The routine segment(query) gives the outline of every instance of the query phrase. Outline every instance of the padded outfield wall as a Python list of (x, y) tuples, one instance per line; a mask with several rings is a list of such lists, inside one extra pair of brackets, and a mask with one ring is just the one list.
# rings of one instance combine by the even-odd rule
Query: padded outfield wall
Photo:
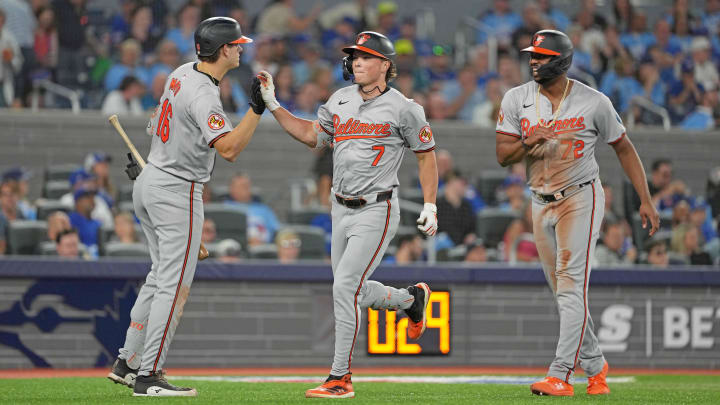
[[(403, 318), (392, 313), (364, 314), (353, 364), (365, 366), (499, 365), (516, 366), (546, 366), (553, 358), (559, 324), (554, 302), (540, 268), (474, 267), (383, 267), (378, 269), (373, 278), (391, 285), (404, 286), (425, 279), (437, 293), (433, 297), (430, 329), (418, 344), (405, 339)], [(167, 361), (167, 367), (329, 366), (332, 360), (333, 330), (330, 266), (323, 264), (284, 266), (273, 263), (222, 264), (201, 262)], [(109, 365), (123, 341), (129, 322), (129, 310), (150, 264), (135, 260), (65, 261), (37, 258), (11, 257), (0, 260), (0, 369), (40, 367), (79, 368)], [(592, 273), (589, 300), (596, 331), (610, 363), (619, 367), (681, 368), (717, 369), (720, 365), (720, 270), (691, 268), (661, 270), (637, 269), (595, 269)]]
[[(100, 112), (87, 112), (74, 116), (65, 111), (44, 110), (40, 112), (0, 110), (0, 169), (20, 165), (33, 170), (36, 176), (30, 181), (32, 199), (39, 197), (43, 182), (42, 175), (44, 167), (49, 164), (82, 163), (89, 152), (102, 150), (112, 155), (111, 175), (115, 184), (119, 186), (130, 183), (124, 172), (127, 151), (123, 141)], [(290, 180), (300, 178), (313, 178), (312, 168), (315, 155), (305, 146), (291, 139), (270, 116), (262, 119), (257, 131), (246, 149), (232, 165), (218, 157), (211, 182), (212, 186), (227, 186), (232, 175), (241, 171), (249, 174), (264, 201), (271, 206), (282, 221), (290, 207), (288, 185)], [(664, 157), (673, 159), (675, 177), (685, 181), (694, 195), (704, 195), (708, 173), (711, 167), (720, 165), (717, 153), (720, 148), (720, 132), (696, 133), (677, 131), (665, 132), (660, 129), (637, 129), (629, 133), (647, 170), (654, 159)], [(448, 149), (455, 157), (455, 166), (471, 178), (477, 178), (481, 172), (491, 170), (504, 170), (498, 165), (495, 154), (495, 135), (493, 130), (482, 129), (455, 121), (431, 122), (438, 147)], [(606, 145), (598, 145), (596, 152), (602, 180), (614, 185), (616, 208), (621, 206), (621, 181), (625, 176), (612, 148)], [(120, 117), (120, 122), (142, 155), (147, 156), (151, 138), (144, 133), (148, 118)], [(415, 185), (414, 179), (417, 174), (417, 163), (412, 153), (407, 152), (399, 174), (400, 193)], [(233, 122), (238, 122), (240, 117), (232, 117)]]

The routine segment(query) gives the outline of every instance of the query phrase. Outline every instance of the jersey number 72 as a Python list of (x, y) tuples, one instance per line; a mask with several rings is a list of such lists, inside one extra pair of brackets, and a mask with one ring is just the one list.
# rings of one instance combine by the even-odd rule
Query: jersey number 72
[(172, 105), (167, 98), (166, 98), (162, 106), (161, 114), (159, 118), (157, 128), (156, 135), (159, 136), (163, 143), (166, 143), (169, 137), (170, 128), (169, 127), (170, 122), (169, 122), (172, 117)]

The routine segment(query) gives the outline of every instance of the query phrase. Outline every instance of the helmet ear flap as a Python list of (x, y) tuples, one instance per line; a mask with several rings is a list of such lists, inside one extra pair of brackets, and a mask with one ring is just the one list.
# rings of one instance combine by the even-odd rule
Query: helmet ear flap
[(347, 81), (347, 80), (351, 80), (350, 79), (353, 74), (352, 65), (352, 58), (349, 56), (345, 56), (342, 60), (343, 75), (343, 79)]

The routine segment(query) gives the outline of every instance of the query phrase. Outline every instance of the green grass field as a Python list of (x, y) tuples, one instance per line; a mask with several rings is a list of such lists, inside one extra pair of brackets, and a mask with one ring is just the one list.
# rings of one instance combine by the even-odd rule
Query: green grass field
[[(397, 405), (450, 404), (454, 405), (477, 404), (536, 404), (542, 402), (563, 401), (577, 403), (638, 404), (720, 404), (720, 376), (636, 376), (635, 382), (610, 384), (612, 392), (609, 396), (593, 397), (585, 395), (585, 384), (576, 384), (574, 398), (539, 397), (531, 395), (528, 385), (476, 384), (386, 383), (358, 382), (354, 384), (356, 398), (346, 400), (353, 404), (390, 404)], [(199, 393), (197, 398), (146, 398), (132, 397), (130, 389), (113, 383), (104, 378), (0, 379), (0, 404), (6, 405), (15, 404), (126, 404), (130, 403), (177, 404), (304, 404), (327, 401), (322, 399), (304, 399), (304, 390), (316, 386), (311, 383), (260, 383), (184, 380), (179, 377), (169, 380), (175, 384), (196, 387)]]

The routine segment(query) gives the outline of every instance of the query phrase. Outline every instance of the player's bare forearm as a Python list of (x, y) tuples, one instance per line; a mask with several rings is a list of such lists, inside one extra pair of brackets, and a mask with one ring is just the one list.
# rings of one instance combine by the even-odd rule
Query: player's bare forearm
[(424, 202), (436, 204), (436, 200), (438, 185), (438, 174), (436, 158), (434, 150), (427, 152), (415, 153), (418, 160), (419, 175), (419, 179), (423, 193), (424, 198)]
[(314, 148), (317, 144), (317, 135), (313, 127), (313, 122), (311, 121), (296, 117), (284, 108), (281, 107), (272, 112), (273, 115), (284, 130), (291, 136), (300, 142), (310, 147)]
[(218, 153), (225, 159), (233, 163), (239, 154), (249, 143), (257, 127), (261, 116), (253, 112), (252, 108), (248, 110), (243, 118), (237, 126), (225, 136), (217, 141), (214, 145)]
[(519, 162), (526, 156), (526, 150), (523, 146), (520, 139), (513, 137), (513, 136), (496, 133), (496, 153), (498, 162), (501, 166), (505, 167), (511, 164)]
[(644, 169), (641, 161), (632, 143), (627, 137), (623, 137), (620, 141), (613, 145), (613, 147), (626, 174), (631, 181), (642, 202), (651, 202), (651, 198)]

